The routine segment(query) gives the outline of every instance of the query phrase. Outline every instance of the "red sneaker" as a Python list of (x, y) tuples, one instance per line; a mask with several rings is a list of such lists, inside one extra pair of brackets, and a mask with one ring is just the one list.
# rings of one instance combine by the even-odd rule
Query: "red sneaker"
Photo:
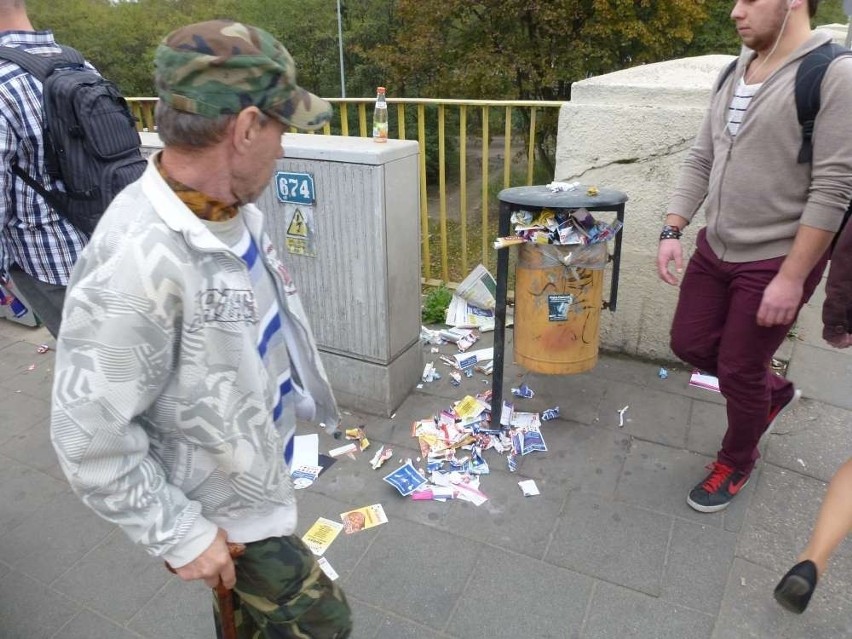
[(706, 467), (711, 472), (702, 482), (695, 486), (689, 494), (687, 500), (688, 505), (699, 512), (712, 513), (722, 510), (728, 506), (733, 499), (748, 482), (751, 474), (740, 471), (718, 461), (715, 461)]

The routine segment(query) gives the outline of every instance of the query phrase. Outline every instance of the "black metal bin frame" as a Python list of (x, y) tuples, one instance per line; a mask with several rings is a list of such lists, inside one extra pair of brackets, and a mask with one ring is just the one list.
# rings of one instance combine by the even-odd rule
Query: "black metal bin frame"
[[(552, 191), (546, 186), (531, 186), (507, 188), (501, 191), (498, 196), (499, 202), (498, 237), (510, 236), (511, 214), (518, 210), (538, 212), (544, 209), (575, 209), (584, 208), (591, 212), (615, 212), (618, 220), (623, 224), (625, 207), (628, 197), (623, 192), (600, 187), (595, 195), (589, 195), (589, 185), (578, 185), (571, 191)], [(506, 308), (508, 277), (509, 248), (497, 250), (495, 324), (491, 406), (492, 423), (489, 430), (499, 433), (503, 428), (500, 423), (502, 411)], [(612, 265), (609, 302), (604, 302), (604, 307), (612, 312), (616, 311), (622, 240), (622, 232), (616, 233)]]

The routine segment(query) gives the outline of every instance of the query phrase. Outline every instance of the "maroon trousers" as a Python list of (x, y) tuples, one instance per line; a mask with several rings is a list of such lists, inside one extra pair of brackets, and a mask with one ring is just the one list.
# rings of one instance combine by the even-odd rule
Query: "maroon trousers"
[[(757, 445), (768, 424), (771, 407), (782, 405), (791, 399), (794, 391), (792, 383), (772, 373), (770, 366), (771, 359), (785, 338), (793, 323), (765, 328), (757, 324), (756, 317), (765, 289), (780, 269), (784, 257), (745, 263), (723, 262), (716, 257), (706, 240), (703, 228), (698, 235), (696, 252), (689, 262), (681, 286), (671, 332), (671, 348), (678, 357), (691, 365), (718, 377), (721, 392), (726, 399), (728, 426), (718, 457), (718, 461), (745, 472), (750, 472), (759, 456)], [(806, 280), (800, 308), (809, 299), (820, 280), (826, 264), (827, 256), (820, 260)]]

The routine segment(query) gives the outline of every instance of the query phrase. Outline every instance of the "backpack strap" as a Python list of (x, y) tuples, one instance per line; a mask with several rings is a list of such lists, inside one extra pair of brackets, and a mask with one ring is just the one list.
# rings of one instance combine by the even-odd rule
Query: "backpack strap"
[(59, 45), (63, 53), (59, 55), (46, 55), (34, 54), (18, 47), (0, 46), (0, 59), (4, 59), (16, 64), (43, 83), (51, 73), (58, 68), (83, 66), (85, 61), (81, 54), (71, 47)]
[(806, 55), (798, 67), (795, 82), (795, 97), (798, 121), (802, 129), (802, 143), (798, 156), (798, 163), (811, 163), (813, 158), (812, 139), (815, 119), (819, 111), (821, 104), (820, 90), (822, 81), (828, 67), (834, 59), (843, 56), (852, 55), (852, 51), (832, 42), (828, 42), (821, 45)]
[(67, 197), (63, 192), (57, 191), (50, 191), (26, 172), (16, 162), (11, 165), (12, 172), (25, 182), (29, 186), (45, 199), (45, 201), (54, 209), (58, 211), (63, 211), (67, 205)]
[(731, 75), (735, 69), (737, 65), (739, 59), (735, 57), (725, 68), (719, 77), (715, 86), (714, 93), (719, 92), (727, 79)]

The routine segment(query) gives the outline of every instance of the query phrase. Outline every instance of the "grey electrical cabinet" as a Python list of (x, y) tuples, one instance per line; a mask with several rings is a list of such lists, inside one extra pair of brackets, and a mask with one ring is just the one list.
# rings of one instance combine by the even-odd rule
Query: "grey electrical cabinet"
[(257, 203), (268, 219), (267, 230), (292, 275), (306, 309), (336, 396), (342, 405), (376, 414), (392, 414), (418, 381), (422, 370), (422, 356), (419, 344), (421, 299), (420, 292), (419, 149), (417, 142), (392, 140), (380, 145), (367, 138), (298, 134), (286, 134), (283, 139), (284, 154), (272, 183)]

